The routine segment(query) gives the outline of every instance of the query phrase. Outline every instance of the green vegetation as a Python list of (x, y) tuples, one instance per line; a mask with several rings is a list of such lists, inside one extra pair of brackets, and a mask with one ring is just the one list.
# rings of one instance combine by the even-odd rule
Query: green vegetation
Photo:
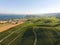
[(60, 19), (55, 17), (36, 17), (34, 18), (29, 18), (26, 22), (22, 24), (11, 28), (5, 31), (0, 33), (0, 45), (60, 45)]

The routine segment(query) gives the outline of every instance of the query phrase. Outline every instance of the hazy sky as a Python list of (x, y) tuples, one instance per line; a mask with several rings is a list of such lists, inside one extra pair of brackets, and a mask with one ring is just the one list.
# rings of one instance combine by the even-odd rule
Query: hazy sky
[(48, 13), (55, 13), (56, 11), (56, 13), (59, 12), (60, 12), (60, 0), (0, 0), (0, 13), (15, 14), (35, 14)]

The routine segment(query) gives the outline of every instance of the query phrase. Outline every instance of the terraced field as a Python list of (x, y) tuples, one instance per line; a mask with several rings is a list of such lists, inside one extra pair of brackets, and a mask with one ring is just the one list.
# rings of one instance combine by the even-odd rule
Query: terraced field
[[(9, 45), (13, 42), (18, 38), (20, 38), (20, 35), (21, 37), (26, 30), (24, 30), (25, 28), (26, 22), (25, 25), (24, 23), (22, 28), (22, 25), (18, 25), (18, 26), (11, 28), (8, 30), (1, 33), (0, 34), (0, 45)], [(24, 28), (24, 29), (23, 30), (23, 28)]]
[(44, 25), (45, 26), (36, 25), (36, 23), (35, 22), (27, 21), (26, 22), (22, 24), (9, 29), (5, 31), (0, 33), (0, 45), (60, 45), (60, 30), (57, 30), (56, 27), (52, 26), (49, 27)]

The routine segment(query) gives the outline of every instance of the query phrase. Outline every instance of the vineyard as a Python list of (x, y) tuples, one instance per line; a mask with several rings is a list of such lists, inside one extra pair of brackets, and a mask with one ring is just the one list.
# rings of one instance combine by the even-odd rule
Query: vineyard
[(0, 33), (0, 45), (60, 45), (60, 21), (59, 23), (60, 20), (60, 19), (59, 19), (55, 17), (52, 17), (48, 18), (30, 18), (26, 21), (25, 22), (25, 23), (19, 25), (11, 28), (5, 31), (1, 32)]

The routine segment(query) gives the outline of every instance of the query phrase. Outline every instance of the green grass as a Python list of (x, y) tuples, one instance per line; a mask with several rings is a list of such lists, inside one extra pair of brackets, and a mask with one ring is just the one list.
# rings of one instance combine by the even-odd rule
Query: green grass
[[(59, 27), (56, 23), (58, 23), (59, 24), (59, 22), (57, 22), (56, 21), (54, 23), (50, 22), (51, 24), (48, 23), (48, 26), (47, 23), (44, 23), (44, 22), (46, 19), (41, 19), (41, 18), (33, 18), (28, 20), (29, 20), (22, 24), (17, 26), (13, 27), (3, 32), (0, 33), (0, 40), (4, 39), (2, 42), (0, 42), (0, 45), (8, 45), (9, 44), (9, 45), (34, 45), (34, 41), (35, 41), (35, 35), (34, 35), (34, 32), (36, 33), (37, 36), (37, 44), (36, 45), (60, 45), (60, 28), (58, 28)], [(54, 20), (57, 20), (54, 18)], [(41, 23), (40, 21), (42, 21)], [(33, 32), (33, 30), (35, 31)], [(6, 36), (7, 38), (5, 38)], [(52, 26), (53, 23), (53, 26)], [(32, 19), (34, 19), (32, 20)], [(41, 20), (39, 21), (39, 20)], [(13, 33), (11, 34), (11, 33)], [(57, 25), (57, 26), (56, 26)], [(10, 35), (10, 36), (9, 36)], [(8, 36), (8, 37), (7, 36)], [(4, 38), (5, 38), (5, 39)]]

